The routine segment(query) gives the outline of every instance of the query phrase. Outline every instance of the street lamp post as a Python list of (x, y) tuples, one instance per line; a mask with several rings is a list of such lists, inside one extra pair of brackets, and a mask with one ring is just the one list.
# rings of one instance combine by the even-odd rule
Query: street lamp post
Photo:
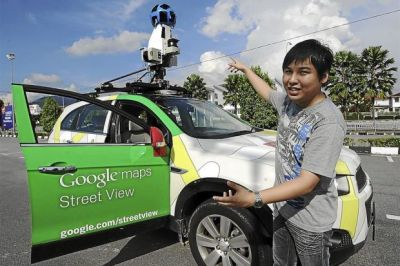
[(11, 83), (13, 83), (14, 79), (14, 64), (15, 54), (13, 53), (9, 53), (7, 54), (6, 55), (7, 59), (10, 61), (11, 61), (12, 68), (11, 75)]
[[(14, 65), (15, 53), (9, 53), (7, 54), (6, 55), (7, 59), (11, 62), (11, 68), (12, 66), (11, 73), (11, 85), (14, 81)], [(15, 134), (15, 120), (14, 113), (15, 107), (13, 103), (12, 114), (13, 128), (12, 130), (14, 136)], [(12, 84), (11, 86), (11, 91), (12, 89)]]

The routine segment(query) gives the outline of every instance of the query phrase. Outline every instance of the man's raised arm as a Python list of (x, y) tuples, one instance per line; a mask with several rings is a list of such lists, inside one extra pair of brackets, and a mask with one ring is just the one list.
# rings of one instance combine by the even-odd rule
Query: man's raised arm
[(243, 72), (250, 82), (251, 84), (259, 95), (266, 100), (269, 101), (270, 92), (273, 90), (270, 85), (261, 78), (253, 71), (248, 67), (242, 63), (235, 59), (231, 58), (232, 62), (227, 65), (229, 65), (229, 69), (231, 72), (235, 72), (239, 71)]

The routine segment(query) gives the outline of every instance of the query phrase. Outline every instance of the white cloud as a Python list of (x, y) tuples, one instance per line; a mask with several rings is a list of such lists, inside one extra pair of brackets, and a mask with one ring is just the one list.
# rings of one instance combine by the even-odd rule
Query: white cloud
[(7, 93), (5, 94), (0, 94), (0, 99), (5, 103), (3, 104), (7, 105), (12, 103), (12, 95), (11, 93)]
[(65, 85), (61, 78), (57, 75), (53, 74), (33, 73), (23, 80), (23, 84), (38, 85), (52, 87), (64, 90), (73, 91), (78, 93), (79, 89), (74, 83), (68, 84), (70, 85)]
[(53, 85), (58, 84), (61, 80), (59, 76), (54, 74), (49, 74), (51, 75), (39, 73), (33, 73), (22, 81), (26, 84), (39, 85)]
[(208, 8), (207, 11), (209, 15), (202, 23), (201, 32), (205, 35), (209, 37), (214, 37), (224, 32), (231, 33), (240, 33), (245, 31), (249, 29), (252, 25), (252, 21), (245, 16), (241, 16), (242, 14), (236, 9), (240, 7), (239, 0), (219, 0), (213, 8)]
[[(209, 16), (204, 19), (205, 23), (202, 26), (201, 32), (209, 37), (215, 37), (220, 34), (225, 33), (240, 33), (247, 32), (247, 41), (245, 49), (250, 49), (279, 41), (283, 42), (268, 46), (248, 52), (242, 54), (240, 60), (250, 65), (259, 65), (274, 78), (280, 79), (282, 74), (281, 66), (286, 50), (286, 46), (289, 50), (291, 45), (287, 45), (287, 41), (282, 41), (337, 25), (347, 23), (347, 19), (341, 15), (342, 11), (338, 1), (316, 0), (299, 0), (295, 2), (290, 1), (274, 1), (273, 5), (269, 5), (263, 1), (241, 0), (220, 0), (208, 11)], [(305, 39), (314, 38), (318, 39), (322, 42), (329, 45), (334, 52), (343, 49), (349, 48), (349, 45), (357, 43), (357, 39), (352, 32), (349, 26), (342, 27), (290, 40), (293, 45)]]
[(147, 41), (150, 35), (146, 33), (133, 32), (127, 31), (123, 31), (117, 35), (108, 38), (101, 36), (93, 38), (86, 37), (74, 42), (70, 47), (66, 48), (67, 53), (78, 56), (92, 55), (97, 54), (101, 54), (122, 53), (133, 52), (139, 49), (145, 41)]
[(65, 86), (59, 88), (59, 89), (71, 91), (75, 92), (79, 92), (79, 90), (74, 83), (73, 83), (69, 85), (65, 87)]
[(95, 1), (83, 1), (85, 5), (83, 9), (76, 12), (72, 12), (67, 14), (61, 13), (56, 15), (68, 21), (72, 21), (79, 25), (83, 24), (96, 30), (102, 27), (101, 30), (114, 31), (120, 29), (126, 28), (127, 24), (135, 20), (135, 12), (140, 11), (140, 9), (148, 0), (99, 0)]
[(131, 0), (127, 2), (129, 3), (124, 3), (122, 7), (119, 11), (119, 12), (124, 19), (129, 19), (134, 12), (145, 3), (148, 1), (146, 0)]
[[(200, 56), (200, 62), (203, 62), (199, 65), (198, 70), (203, 78), (208, 85), (215, 85), (223, 83), (224, 79), (228, 73), (227, 70), (230, 59), (225, 56), (222, 52), (216, 51), (207, 51)], [(213, 60), (217, 58), (220, 59)]]

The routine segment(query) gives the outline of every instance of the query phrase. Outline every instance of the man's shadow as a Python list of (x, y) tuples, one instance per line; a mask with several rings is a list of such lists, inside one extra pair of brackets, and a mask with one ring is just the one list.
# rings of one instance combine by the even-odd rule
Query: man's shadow
[(110, 261), (103, 265), (108, 266), (115, 265), (135, 258), (149, 253), (165, 247), (169, 246), (178, 242), (178, 237), (176, 233), (171, 231), (167, 229), (158, 229), (158, 230), (134, 236), (121, 250), (117, 256)]

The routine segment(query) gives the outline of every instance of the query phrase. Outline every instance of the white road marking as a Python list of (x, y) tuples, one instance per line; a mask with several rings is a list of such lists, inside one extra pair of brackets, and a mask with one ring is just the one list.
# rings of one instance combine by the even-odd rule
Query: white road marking
[(390, 162), (394, 162), (391, 156), (387, 156), (388, 161)]
[(395, 220), (399, 220), (400, 222), (400, 216), (398, 216), (386, 214), (387, 219)]

